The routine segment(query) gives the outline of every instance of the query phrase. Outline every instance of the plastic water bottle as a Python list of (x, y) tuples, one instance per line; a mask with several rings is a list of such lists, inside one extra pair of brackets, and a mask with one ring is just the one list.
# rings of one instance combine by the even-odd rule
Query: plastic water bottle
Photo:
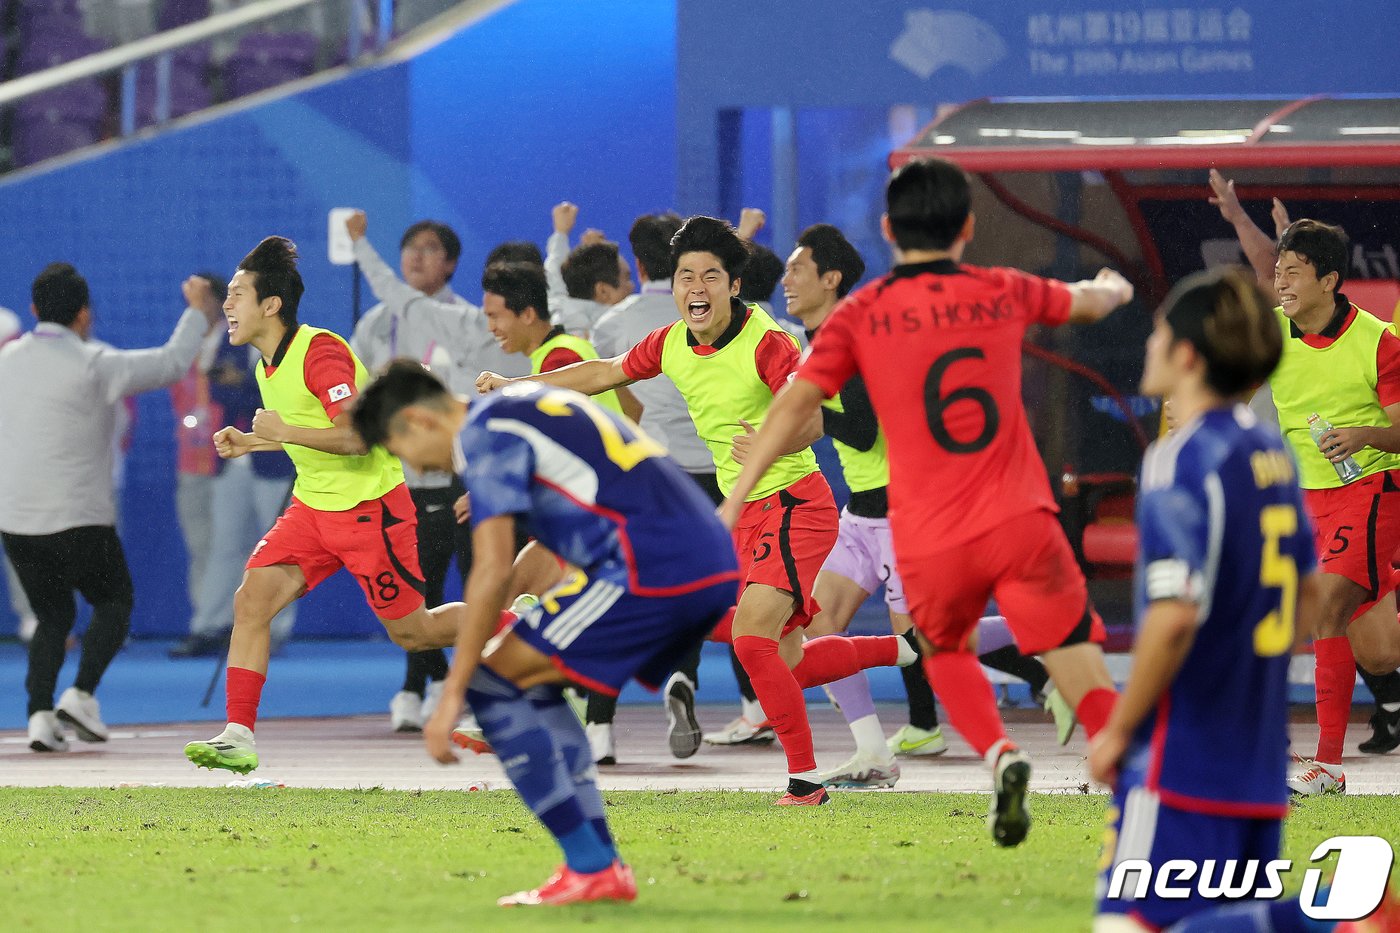
[[(1349, 483), (1361, 477), (1362, 472), (1354, 457), (1348, 456), (1344, 461), (1331, 462), (1343, 484)], [(1321, 450), (1321, 438), (1333, 429), (1333, 425), (1320, 417), (1317, 413), (1313, 413), (1308, 420), (1311, 437)]]

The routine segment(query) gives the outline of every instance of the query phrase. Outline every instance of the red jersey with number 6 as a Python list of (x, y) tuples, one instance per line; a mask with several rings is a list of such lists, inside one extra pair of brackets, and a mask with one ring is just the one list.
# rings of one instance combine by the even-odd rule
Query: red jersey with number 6
[(816, 384), (830, 398), (857, 372), (864, 378), (873, 406), (888, 438), (891, 478), (889, 491), (891, 527), (904, 553), (912, 548), (945, 551), (973, 539), (1024, 513), (1057, 509), (1023, 408), (1021, 346), (1027, 327), (1037, 324), (1056, 326), (1067, 322), (1073, 295), (1065, 284), (1005, 268), (983, 268), (942, 261), (901, 266), (849, 295), (824, 322), (796, 376)]

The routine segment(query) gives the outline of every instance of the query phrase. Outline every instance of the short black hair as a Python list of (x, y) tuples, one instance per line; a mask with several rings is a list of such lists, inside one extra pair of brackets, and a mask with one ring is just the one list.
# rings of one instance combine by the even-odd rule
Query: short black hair
[(842, 273), (837, 289), (837, 297), (843, 297), (849, 293), (864, 275), (865, 264), (859, 253), (838, 228), (829, 224), (816, 224), (804, 230), (798, 239), (797, 245), (808, 249), (820, 276), (834, 270)]
[(697, 214), (686, 220), (672, 238), (670, 251), (673, 270), (681, 255), (691, 252), (709, 252), (718, 258), (731, 281), (740, 278), (749, 257), (749, 250), (730, 225), (724, 220)]
[(58, 324), (66, 327), (71, 326), (82, 310), (89, 305), (90, 295), (88, 283), (70, 263), (56, 262), (45, 267), (32, 283), (31, 294), (38, 320)]
[(1237, 267), (1226, 266), (1193, 274), (1181, 280), (1170, 292), (1159, 314), (1171, 329), (1174, 339), (1191, 342), (1206, 363), (1205, 381), (1208, 386), (1223, 397), (1234, 397), (1258, 388), (1274, 371), (1282, 355), (1283, 335), (1270, 301), (1259, 286), (1254, 276)]
[(544, 258), (538, 246), (534, 242), (520, 240), (502, 242), (492, 249), (487, 257), (485, 265), (490, 266), (498, 263), (517, 262), (529, 262), (543, 267)]
[(769, 302), (785, 270), (784, 263), (770, 248), (750, 241), (747, 245), (749, 252), (749, 257), (743, 269), (739, 294), (740, 299), (747, 302)]
[(595, 284), (601, 283), (616, 287), (621, 284), (620, 254), (617, 243), (603, 242), (576, 247), (562, 265), (561, 272), (568, 293), (572, 298), (593, 300)]
[(427, 404), (436, 407), (445, 407), (452, 397), (444, 383), (421, 363), (410, 358), (400, 358), (390, 362), (384, 369), (359, 395), (352, 409), (352, 424), (367, 448), (385, 443), (394, 431), (393, 421), (405, 407), (416, 404)]
[(430, 219), (424, 219), (414, 223), (405, 230), (400, 243), (400, 252), (404, 249), (412, 239), (422, 232), (430, 232), (438, 239), (448, 260), (454, 263), (454, 268), (446, 277), (450, 280), (455, 270), (455, 263), (460, 257), (462, 248), (460, 239), (453, 229), (445, 223)]
[(1340, 226), (1330, 225), (1313, 219), (1303, 218), (1290, 224), (1279, 237), (1277, 253), (1288, 251), (1293, 252), (1313, 266), (1318, 280), (1335, 271), (1338, 277), (1335, 291), (1339, 291), (1346, 277), (1349, 249), (1349, 238)]
[(971, 189), (969, 179), (963, 170), (949, 161), (938, 158), (913, 159), (894, 171), (887, 182), (886, 191), (887, 212), (896, 244), (902, 250), (945, 250), (952, 246), (964, 226), (971, 211)]
[(482, 291), (500, 295), (508, 309), (519, 316), (528, 308), (534, 308), (541, 320), (548, 321), (550, 317), (548, 302), (548, 288), (542, 265), (526, 262), (499, 262), (487, 266), (482, 279)]
[(281, 298), (280, 318), (287, 327), (296, 327), (299, 303), (304, 291), (304, 285), (297, 266), (298, 250), (291, 240), (280, 236), (270, 236), (263, 239), (237, 266), (240, 270), (253, 274), (256, 298), (260, 303), (271, 297)]
[(629, 232), (629, 242), (638, 266), (649, 281), (669, 281), (674, 273), (675, 263), (670, 247), (671, 241), (684, 222), (674, 211), (661, 214), (649, 214), (638, 217), (634, 222)]

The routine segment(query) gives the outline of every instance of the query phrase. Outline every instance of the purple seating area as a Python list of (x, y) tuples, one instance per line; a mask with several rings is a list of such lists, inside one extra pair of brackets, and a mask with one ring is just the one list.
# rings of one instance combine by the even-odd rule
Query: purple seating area
[[(308, 32), (255, 31), (242, 35), (230, 53), (226, 39), (178, 50), (171, 57), (168, 117), (173, 119), (202, 110), (214, 104), (263, 91), (313, 74), (319, 68), (342, 64), (347, 60), (348, 42), (342, 30), (330, 41)], [(120, 131), (121, 76), (112, 74), (58, 88), (0, 112), (0, 171), (28, 165), (101, 140)], [(0, 82), (39, 71), (104, 50), (109, 44), (87, 32), (81, 0), (0, 0)], [(204, 19), (211, 14), (210, 0), (157, 0), (151, 21), (162, 32)], [(139, 63), (136, 74), (136, 127), (157, 125), (157, 62), (150, 60)], [(366, 34), (362, 47), (369, 48), (373, 40)]]
[(305, 33), (272, 33), (254, 32), (241, 37), (236, 50), (224, 65), (224, 85), (227, 97), (231, 99), (264, 90), (310, 75), (315, 69), (320, 43), (315, 36)]
[[(21, 102), (15, 109), (11, 124), (12, 160), (17, 165), (27, 165), (97, 141), (102, 138), (110, 110), (110, 96), (107, 82), (95, 79), (75, 83)], [(20, 0), (17, 18), (19, 53), (15, 64), (14, 77), (36, 72), (103, 50), (107, 45), (83, 32), (82, 13), (75, 0)]]
[(160, 31), (166, 31), (206, 18), (210, 13), (208, 0), (165, 0), (161, 7), (157, 22)]
[[(207, 44), (179, 49), (172, 56), (169, 94), (170, 100), (168, 117), (172, 119), (192, 113), (212, 105), (215, 101), (210, 81), (212, 70), (211, 54)], [(137, 71), (137, 126), (149, 126), (156, 124), (157, 66), (155, 61), (142, 62)]]

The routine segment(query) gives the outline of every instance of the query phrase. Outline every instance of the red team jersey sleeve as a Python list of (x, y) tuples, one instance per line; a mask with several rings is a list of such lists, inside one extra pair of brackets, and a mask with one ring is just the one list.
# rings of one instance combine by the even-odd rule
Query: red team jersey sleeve
[(357, 393), (354, 362), (349, 349), (344, 343), (327, 334), (318, 334), (311, 340), (304, 362), (304, 378), (307, 389), (317, 396), (330, 419), (334, 420)]
[(834, 397), (856, 371), (857, 363), (853, 351), (855, 343), (852, 327), (855, 313), (844, 311), (848, 306), (843, 305), (836, 308), (817, 332), (807, 355), (797, 373), (798, 377), (816, 384), (827, 398)]
[(1377, 365), (1378, 369), (1377, 390), (1379, 404), (1384, 408), (1400, 402), (1400, 339), (1388, 330), (1382, 336), (1377, 349)]
[(556, 370), (565, 366), (580, 362), (583, 358), (576, 352), (563, 346), (550, 351), (542, 362), (540, 372), (546, 373)]
[(1069, 286), (1058, 280), (1043, 278), (1013, 269), (1001, 269), (1007, 277), (1007, 293), (1028, 310), (1030, 322), (1050, 326), (1060, 326), (1068, 322), (1073, 298)]
[(626, 376), (632, 380), (644, 380), (661, 375), (661, 358), (666, 336), (673, 325), (666, 325), (651, 332), (623, 356), (621, 365)]
[(784, 332), (769, 330), (760, 341), (755, 351), (755, 364), (760, 377), (775, 395), (786, 385), (790, 377), (797, 371), (801, 353), (794, 340)]

